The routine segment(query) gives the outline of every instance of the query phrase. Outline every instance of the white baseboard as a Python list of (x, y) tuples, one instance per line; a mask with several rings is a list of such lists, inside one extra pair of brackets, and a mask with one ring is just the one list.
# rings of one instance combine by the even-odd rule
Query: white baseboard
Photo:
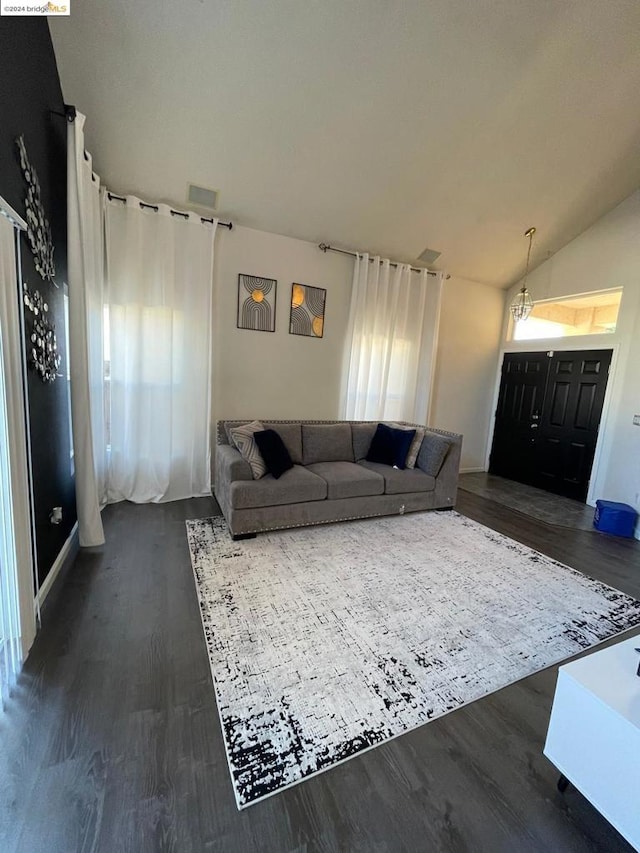
[(473, 473), (485, 473), (485, 467), (469, 467), (467, 468), (461, 468), (459, 472), (460, 474)]
[(34, 602), (34, 608), (40, 607), (41, 608), (57, 577), (78, 537), (78, 522), (76, 522), (45, 579)]

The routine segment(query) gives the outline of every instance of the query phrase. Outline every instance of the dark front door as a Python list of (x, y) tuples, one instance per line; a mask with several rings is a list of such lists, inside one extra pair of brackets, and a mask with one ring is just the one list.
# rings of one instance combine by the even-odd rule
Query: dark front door
[(612, 354), (611, 350), (594, 351), (505, 354), (490, 464), (490, 472), (582, 501), (586, 499)]
[(496, 415), (494, 439), (490, 463), (490, 473), (527, 483), (531, 483), (535, 474), (536, 464), (535, 431), (538, 427), (542, 410), (547, 380), (549, 359), (546, 353), (511, 353), (504, 356), (501, 383)]
[(578, 352), (555, 352), (550, 360), (548, 380), (544, 406), (537, 439), (537, 473), (534, 483), (544, 489), (582, 501), (586, 499), (612, 354), (611, 350)]

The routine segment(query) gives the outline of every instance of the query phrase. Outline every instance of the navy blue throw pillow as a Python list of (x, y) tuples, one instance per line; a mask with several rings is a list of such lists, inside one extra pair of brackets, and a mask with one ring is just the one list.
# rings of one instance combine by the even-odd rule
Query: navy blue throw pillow
[(406, 469), (406, 459), (412, 442), (415, 436), (415, 430), (408, 430), (396, 429), (381, 423), (377, 427), (366, 458), (367, 461), (381, 463), (402, 469)]
[(280, 436), (274, 429), (266, 429), (253, 434), (254, 439), (262, 456), (268, 471), (277, 479), (285, 472), (294, 466), (289, 453)]

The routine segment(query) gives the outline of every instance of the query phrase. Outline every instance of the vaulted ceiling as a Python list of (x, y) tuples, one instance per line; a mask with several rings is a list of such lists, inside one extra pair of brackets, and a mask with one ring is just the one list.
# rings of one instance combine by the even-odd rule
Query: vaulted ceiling
[(426, 247), (442, 252), (435, 266), (464, 277), (504, 287), (521, 277), (526, 249), (525, 228), (535, 224), (534, 265), (550, 256), (640, 185), (640, 2), (633, 0), (256, 0), (74, 0), (69, 18), (49, 19), (65, 98), (87, 115), (87, 144), (103, 179), (111, 189), (185, 207), (187, 181), (221, 190), (219, 214), (248, 226), (315, 241), (322, 240), (413, 262)]

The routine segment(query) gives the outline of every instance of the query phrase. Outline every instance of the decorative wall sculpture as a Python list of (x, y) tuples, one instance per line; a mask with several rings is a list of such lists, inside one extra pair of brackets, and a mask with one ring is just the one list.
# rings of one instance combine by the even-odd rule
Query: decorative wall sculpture
[(36, 370), (43, 382), (53, 383), (58, 375), (61, 362), (61, 357), (58, 351), (57, 342), (54, 325), (50, 322), (48, 314), (49, 308), (39, 291), (29, 291), (28, 285), (24, 282), (24, 303), (32, 318), (26, 329), (27, 345), (29, 364)]
[(271, 332), (275, 332), (275, 319), (277, 284), (277, 280), (243, 274), (239, 274), (238, 283), (237, 328)]
[(33, 255), (36, 269), (43, 279), (51, 280), (55, 277), (54, 249), (49, 222), (46, 218), (40, 195), (40, 186), (36, 172), (28, 158), (23, 136), (21, 135), (16, 141), (19, 153), (22, 172), (27, 185), (27, 194), (25, 198), (25, 217), (27, 224), (27, 235)]
[(318, 338), (323, 338), (326, 289), (294, 283), (292, 289), (290, 323), (290, 334), (308, 336)]

